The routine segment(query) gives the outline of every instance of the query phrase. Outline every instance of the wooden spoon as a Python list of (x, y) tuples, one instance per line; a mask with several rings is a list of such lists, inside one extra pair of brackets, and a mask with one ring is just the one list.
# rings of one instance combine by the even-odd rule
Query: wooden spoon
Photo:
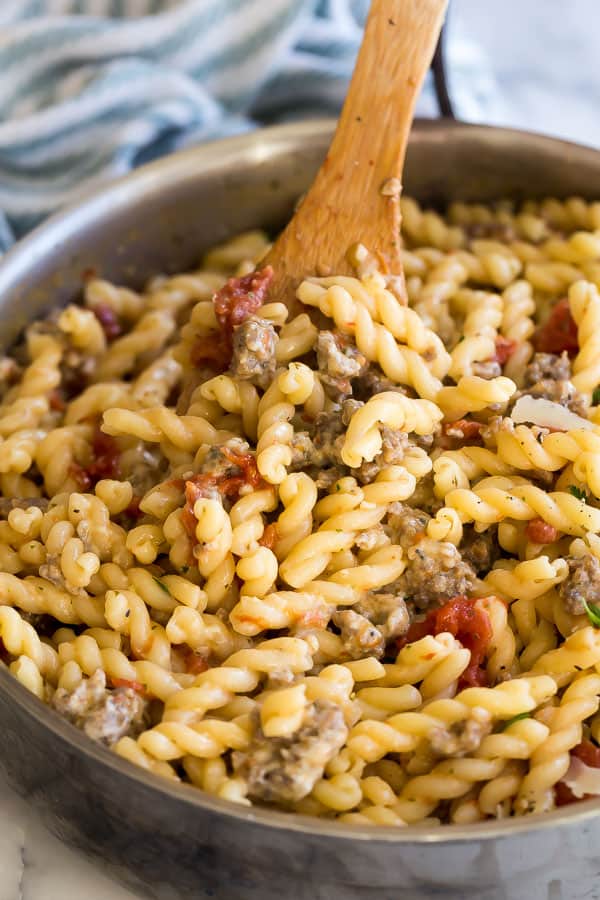
[(269, 298), (292, 304), (296, 287), (306, 275), (348, 274), (351, 269), (346, 257), (350, 247), (360, 242), (377, 255), (383, 270), (402, 276), (399, 239), (401, 175), (417, 97), (431, 61), (443, 21), (447, 0), (373, 0), (349, 90), (329, 152), (310, 189), (264, 261), (275, 269)]

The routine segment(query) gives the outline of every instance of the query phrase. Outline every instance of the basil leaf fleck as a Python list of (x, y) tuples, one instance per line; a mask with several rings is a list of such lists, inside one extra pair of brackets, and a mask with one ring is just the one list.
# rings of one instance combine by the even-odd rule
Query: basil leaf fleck
[(516, 722), (530, 717), (530, 712), (524, 712), (517, 715), (508, 720), (505, 724), (502, 730), (504, 731), (510, 727), (510, 726)]
[(592, 604), (588, 604), (584, 598), (583, 602), (584, 608), (590, 622), (595, 628), (600, 628), (600, 608), (596, 605)]
[(571, 484), (568, 488), (569, 493), (577, 499), (587, 503), (587, 494), (584, 490), (573, 484)]
[(168, 595), (171, 597), (170, 592), (166, 586), (162, 583), (160, 579), (154, 576), (153, 577), (154, 582)]

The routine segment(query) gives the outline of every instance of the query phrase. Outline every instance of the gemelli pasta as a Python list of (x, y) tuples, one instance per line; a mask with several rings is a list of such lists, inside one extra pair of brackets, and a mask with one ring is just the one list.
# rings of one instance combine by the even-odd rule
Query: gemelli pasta
[(405, 290), (363, 246), (351, 250), (352, 276), (306, 277), (296, 292), (304, 310), (295, 315), (269, 297), (272, 270), (259, 261), (269, 245), (261, 232), (250, 232), (210, 251), (196, 272), (153, 279), (142, 293), (95, 278), (84, 285), (83, 300), (34, 323), (0, 364), (0, 658), (16, 679), (85, 734), (147, 771), (242, 805), (263, 805), (362, 825), (453, 824), (540, 813), (600, 792), (600, 641), (600, 205), (574, 200), (451, 206), (444, 216), (403, 199)]

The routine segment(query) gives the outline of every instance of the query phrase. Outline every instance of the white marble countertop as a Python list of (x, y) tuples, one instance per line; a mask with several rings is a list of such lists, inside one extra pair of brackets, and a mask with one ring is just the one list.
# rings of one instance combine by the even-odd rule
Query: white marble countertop
[(99, 869), (80, 854), (62, 844), (48, 832), (40, 822), (38, 816), (8, 785), (4, 777), (0, 772), (0, 900), (97, 900), (140, 900), (135, 895), (107, 878)]
[[(505, 0), (501, 3), (488, 0), (453, 0), (452, 25), (468, 38), (475, 40), (488, 58), (491, 72), (498, 85), (486, 118), (488, 122), (540, 131), (600, 147), (600, 66), (598, 62), (597, 36), (600, 25), (600, 3), (596, 0), (543, 0)], [(133, 900), (134, 895), (108, 879), (96, 866), (61, 844), (44, 829), (35, 813), (13, 792), (0, 774), (0, 900), (62, 900), (66, 897), (90, 900)]]

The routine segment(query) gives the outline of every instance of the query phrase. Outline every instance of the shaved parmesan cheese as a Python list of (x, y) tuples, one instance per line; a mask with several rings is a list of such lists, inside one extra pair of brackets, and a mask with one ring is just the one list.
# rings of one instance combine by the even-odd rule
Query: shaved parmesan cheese
[(567, 772), (562, 780), (572, 792), (575, 797), (580, 799), (586, 795), (600, 795), (600, 769), (588, 766), (575, 756), (572, 756), (569, 768)]
[(555, 402), (542, 398), (535, 398), (529, 395), (525, 395), (517, 400), (511, 414), (512, 420), (516, 423), (528, 423), (543, 427), (564, 431), (579, 429), (595, 429), (594, 423), (574, 413), (565, 407)]

